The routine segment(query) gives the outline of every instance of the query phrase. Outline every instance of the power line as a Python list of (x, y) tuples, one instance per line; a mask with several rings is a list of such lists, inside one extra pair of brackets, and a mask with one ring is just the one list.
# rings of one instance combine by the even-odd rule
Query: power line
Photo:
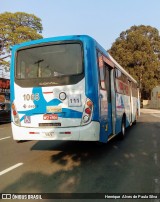
[(6, 58), (10, 57), (12, 55), (7, 55), (9, 56), (6, 56), (2, 58), (0, 58), (1, 61), (2, 59), (2, 61)]

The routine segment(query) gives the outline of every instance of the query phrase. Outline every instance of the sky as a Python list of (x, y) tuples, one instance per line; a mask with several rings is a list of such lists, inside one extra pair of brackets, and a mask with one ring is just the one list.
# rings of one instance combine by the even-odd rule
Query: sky
[(110, 49), (115, 40), (119, 37), (120, 33), (128, 29), (134, 25), (149, 25), (156, 28), (160, 31), (160, 0), (94, 0), (0, 0), (0, 13), (9, 12), (15, 13), (16, 12), (25, 12), (30, 14), (34, 14), (42, 20), (43, 31), (42, 33), (43, 37), (50, 37), (67, 35), (82, 34), (86, 34), (91, 36), (97, 40), (106, 50)]

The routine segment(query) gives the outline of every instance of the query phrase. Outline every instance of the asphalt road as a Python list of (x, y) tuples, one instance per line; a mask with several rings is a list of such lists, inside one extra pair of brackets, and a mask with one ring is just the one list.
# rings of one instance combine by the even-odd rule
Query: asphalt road
[[(125, 139), (122, 141), (117, 138), (104, 145), (100, 145), (90, 142), (74, 142), (52, 141), (31, 141), (20, 143), (16, 143), (12, 138), (10, 124), (0, 124), (0, 192), (3, 193), (73, 193), (107, 193), (111, 194), (118, 193), (160, 193), (160, 111), (156, 110), (149, 110), (141, 109), (141, 116), (138, 121), (137, 124), (127, 129), (127, 133)], [(160, 201), (156, 199), (149, 199), (146, 201)], [(132, 201), (131, 199), (124, 199), (124, 201)], [(83, 201), (81, 200), (70, 200), (67, 201)], [(82, 200), (87, 202), (94, 200)], [(57, 201), (65, 201), (63, 200), (54, 200)], [(123, 201), (118, 199), (115, 201)]]

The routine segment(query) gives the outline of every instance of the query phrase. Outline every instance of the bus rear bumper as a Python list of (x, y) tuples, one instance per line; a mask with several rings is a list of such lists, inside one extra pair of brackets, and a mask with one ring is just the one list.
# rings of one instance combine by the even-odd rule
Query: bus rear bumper
[(76, 127), (60, 128), (36, 128), (32, 128), (20, 127), (16, 125), (12, 122), (12, 129), (13, 139), (16, 140), (66, 140), (85, 141), (99, 141), (100, 135), (100, 126), (99, 122), (92, 121), (90, 124), (83, 126)]

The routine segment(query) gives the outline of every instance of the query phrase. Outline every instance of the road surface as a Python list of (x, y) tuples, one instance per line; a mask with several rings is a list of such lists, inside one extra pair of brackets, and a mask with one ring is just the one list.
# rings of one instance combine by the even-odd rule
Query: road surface
[[(83, 193), (107, 193), (111, 194), (118, 193), (160, 193), (160, 110), (155, 110), (141, 109), (141, 116), (138, 121), (137, 124), (127, 129), (127, 133), (125, 139), (122, 141), (117, 138), (104, 145), (100, 145), (90, 142), (37, 141), (31, 141), (20, 143), (16, 143), (12, 138), (10, 123), (0, 125), (0, 192), (3, 193)], [(150, 199), (146, 201), (160, 201), (157, 199)], [(124, 201), (131, 201), (131, 199), (125, 199)], [(94, 200), (85, 200), (89, 202)], [(115, 201), (122, 201), (118, 199)]]

